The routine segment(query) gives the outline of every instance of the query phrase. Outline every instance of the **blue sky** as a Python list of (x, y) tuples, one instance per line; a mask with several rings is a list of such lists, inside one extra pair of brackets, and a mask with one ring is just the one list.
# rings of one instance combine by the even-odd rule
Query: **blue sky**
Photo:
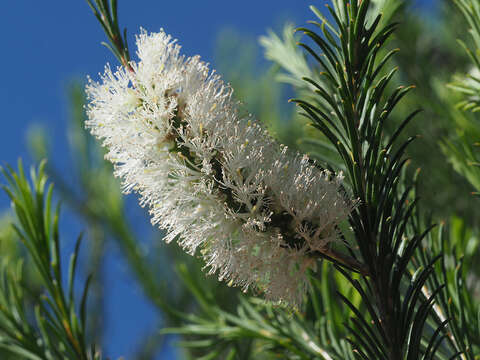
[[(51, 137), (55, 164), (68, 171), (67, 139), (65, 135), (68, 113), (66, 90), (71, 79), (84, 80), (89, 73), (95, 80), (107, 61), (116, 64), (115, 58), (99, 43), (105, 39), (101, 29), (84, 0), (19, 0), (15, 1), (3, 1), (1, 5), (0, 37), (3, 50), (0, 60), (2, 79), (0, 86), (0, 104), (2, 111), (2, 129), (0, 133), (0, 163), (14, 163), (18, 157), (28, 158), (25, 141), (26, 130), (32, 123), (40, 123), (46, 126)], [(321, 8), (324, 0), (254, 0), (232, 1), (219, 0), (197, 1), (119, 0), (119, 14), (121, 23), (128, 28), (130, 44), (141, 26), (150, 31), (156, 31), (161, 27), (180, 40), (186, 55), (201, 54), (206, 61), (216, 64), (213, 56), (218, 33), (225, 28), (234, 29), (250, 38), (256, 38), (266, 33), (266, 28), (277, 27), (287, 19), (297, 24), (301, 24), (312, 17), (308, 7), (312, 3)], [(156, 312), (143, 298), (125, 266), (117, 250), (113, 248), (107, 263), (108, 299), (106, 352), (113, 359), (131, 353), (140, 338), (156, 325)], [(7, 204), (5, 197), (0, 196), (0, 209), (6, 208)], [(73, 222), (68, 230), (73, 232), (79, 230), (79, 226)], [(423, 6), (429, 7), (432, 1), (421, 1)]]

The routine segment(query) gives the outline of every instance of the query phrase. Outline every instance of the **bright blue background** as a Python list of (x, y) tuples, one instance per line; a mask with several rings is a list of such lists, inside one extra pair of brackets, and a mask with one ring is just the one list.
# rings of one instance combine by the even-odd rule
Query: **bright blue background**
[[(26, 128), (34, 121), (45, 124), (53, 141), (54, 162), (58, 167), (68, 169), (67, 140), (65, 135), (68, 112), (66, 89), (72, 79), (85, 79), (88, 73), (95, 79), (107, 61), (116, 64), (115, 60), (106, 48), (99, 45), (105, 38), (100, 26), (84, 0), (19, 0), (15, 1), (2, 1), (0, 8), (0, 43), (2, 47), (0, 62), (1, 79), (0, 88), (0, 162), (14, 163), (18, 157), (28, 158), (25, 143)], [(237, 1), (215, 0), (199, 1), (119, 0), (119, 13), (121, 24), (129, 29), (131, 49), (134, 50), (132, 34), (138, 32), (140, 25), (149, 31), (156, 31), (161, 27), (178, 39), (187, 55), (200, 54), (207, 61), (215, 64), (213, 57), (217, 34), (225, 28), (232, 28), (249, 37), (258, 38), (270, 27), (278, 28), (287, 19), (299, 25), (313, 17), (307, 7), (312, 3), (321, 8), (325, 0), (249, 0)], [(141, 296), (125, 266), (117, 250), (113, 249), (107, 261), (107, 301), (105, 353), (113, 359), (123, 355), (128, 359), (138, 341), (157, 325), (155, 309)], [(67, 230), (73, 234), (79, 230), (79, 225), (72, 222)], [(425, 0), (418, 2), (428, 10), (435, 0)], [(8, 204), (3, 194), (0, 198), (0, 209), (5, 208)]]

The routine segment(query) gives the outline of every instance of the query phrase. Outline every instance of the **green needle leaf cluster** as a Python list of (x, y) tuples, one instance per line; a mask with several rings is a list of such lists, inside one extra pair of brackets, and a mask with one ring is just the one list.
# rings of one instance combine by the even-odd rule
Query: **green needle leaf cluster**
[(118, 7), (117, 0), (87, 0), (87, 2), (93, 11), (98, 20), (102, 26), (108, 38), (110, 43), (101, 42), (103, 45), (110, 49), (123, 66), (129, 67), (130, 56), (128, 48), (127, 37), (127, 30), (124, 28), (123, 34), (119, 28), (118, 15)]
[(32, 168), (30, 175), (31, 182), (27, 179), (20, 161), (17, 172), (10, 167), (1, 170), (8, 185), (3, 187), (10, 199), (17, 219), (13, 226), (32, 261), (35, 270), (39, 273), (44, 292), (40, 299), (36, 299), (33, 314), (26, 307), (25, 297), (28, 291), (22, 278), (22, 262), (14, 266), (3, 264), (1, 273), (2, 279), (0, 286), (0, 346), (27, 359), (43, 360), (64, 359), (75, 359), (88, 360), (101, 359), (100, 354), (96, 352), (94, 347), (87, 346), (86, 333), (87, 308), (86, 304), (90, 278), (85, 284), (82, 291), (80, 304), (75, 301), (75, 280), (81, 236), (77, 239), (66, 273), (61, 262), (59, 227), (59, 205), (53, 211), (52, 206), (53, 184), (48, 185), (43, 161), (36, 170)]
[(414, 277), (410, 280), (408, 269), (416, 250), (430, 230), (431, 225), (414, 233), (407, 231), (417, 200), (409, 201), (410, 187), (403, 188), (402, 174), (407, 163), (405, 152), (413, 137), (399, 144), (399, 136), (406, 126), (420, 112), (416, 109), (396, 128), (391, 137), (386, 138), (384, 127), (398, 103), (413, 87), (400, 86), (389, 93), (389, 86), (397, 68), (385, 73), (385, 68), (397, 50), (380, 53), (399, 24), (381, 22), (382, 14), (369, 14), (370, 0), (358, 1), (334, 1), (334, 7), (328, 7), (332, 20), (331, 24), (321, 15), (321, 23), (313, 22), (320, 34), (308, 28), (299, 28), (322, 52), (318, 52), (306, 43), (299, 43), (317, 62), (324, 80), (320, 83), (310, 78), (303, 79), (313, 86), (320, 100), (316, 102), (294, 99), (305, 115), (336, 149), (346, 170), (353, 195), (361, 201), (351, 214), (350, 221), (359, 258), (368, 267), (368, 273), (357, 279), (337, 265), (337, 270), (341, 272), (361, 296), (362, 301), (359, 306), (354, 305), (346, 296), (339, 295), (354, 314), (351, 319), (351, 324), (346, 325), (351, 335), (349, 340), (360, 358), (367, 359), (414, 359), (435, 357), (436, 335), (445, 324), (440, 325), (429, 339), (426, 323), (431, 313), (435, 297), (444, 285), (438, 285), (426, 298), (421, 291), (432, 271), (436, 258), (427, 267), (418, 270)]

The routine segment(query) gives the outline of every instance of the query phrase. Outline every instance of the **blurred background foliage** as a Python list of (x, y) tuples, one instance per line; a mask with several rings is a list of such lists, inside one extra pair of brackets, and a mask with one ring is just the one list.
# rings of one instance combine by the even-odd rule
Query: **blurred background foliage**
[[(70, 112), (68, 136), (71, 156), (70, 168), (60, 170), (52, 163), (47, 163), (46, 171), (55, 185), (56, 196), (84, 223), (86, 251), (81, 262), (83, 274), (94, 274), (89, 305), (88, 335), (92, 341), (102, 345), (105, 299), (110, 288), (102, 274), (107, 243), (114, 242), (119, 247), (143, 293), (158, 310), (158, 329), (144, 339), (133, 359), (157, 359), (163, 347), (171, 347), (171, 338), (178, 346), (177, 357), (183, 359), (230, 359), (317, 358), (354, 359), (351, 348), (343, 338), (347, 333), (343, 324), (352, 312), (339, 304), (335, 291), (350, 292), (350, 301), (355, 304), (359, 302), (345, 280), (324, 263), (312, 281), (315, 301), (302, 313), (275, 310), (260, 300), (248, 297), (203, 274), (200, 261), (183, 253), (175, 244), (166, 245), (161, 240), (163, 232), (139, 228), (129, 209), (137, 206), (134, 198), (121, 195), (119, 182), (112, 177), (111, 165), (103, 160), (103, 152), (85, 129), (83, 81), (74, 81), (69, 88)], [(388, 49), (400, 48), (394, 59), (399, 68), (395, 86), (414, 84), (417, 90), (399, 105), (390, 129), (394, 129), (413, 109), (422, 108), (424, 112), (409, 125), (406, 134), (420, 136), (408, 149), (411, 171), (421, 168), (417, 192), (422, 199), (422, 213), (445, 225), (430, 236), (428, 244), (450, 254), (438, 270), (438, 276), (465, 278), (463, 288), (446, 289), (443, 316), (461, 314), (463, 326), (471, 327), (472, 338), (464, 340), (471, 348), (480, 349), (479, 317), (470, 318), (480, 310), (478, 215), (478, 199), (471, 194), (480, 191), (480, 169), (476, 167), (480, 134), (478, 116), (463, 100), (465, 93), (455, 91), (464, 84), (460, 74), (471, 73), (475, 65), (456, 39), (461, 39), (469, 49), (477, 46), (468, 34), (469, 24), (450, 0), (439, 0), (435, 11), (425, 13), (409, 1), (377, 0), (378, 5), (385, 7), (385, 18), (393, 17), (402, 23)], [(293, 24), (286, 24), (284, 29), (269, 32), (260, 39), (249, 39), (230, 29), (219, 35), (214, 67), (229, 81), (247, 110), (263, 121), (279, 141), (308, 154), (322, 162), (324, 158), (335, 156), (324, 140), (308, 126), (307, 122), (287, 100), (307, 91), (303, 76), (318, 77), (317, 71), (297, 47)], [(10, 226), (12, 215), (6, 211), (0, 221), (0, 246), (2, 262), (24, 259), (25, 252)], [(51, 152), (68, 150), (52, 148), (47, 129), (37, 125), (27, 131), (32, 157), (36, 160), (48, 158)], [(28, 257), (25, 277), (31, 290), (26, 301), (32, 302), (41, 291), (39, 276), (28, 267)], [(461, 296), (468, 296), (468, 309), (458, 308)], [(0, 353), (1, 359), (15, 359), (7, 353)], [(67, 173), (76, 181), (69, 181), (61, 175)]]

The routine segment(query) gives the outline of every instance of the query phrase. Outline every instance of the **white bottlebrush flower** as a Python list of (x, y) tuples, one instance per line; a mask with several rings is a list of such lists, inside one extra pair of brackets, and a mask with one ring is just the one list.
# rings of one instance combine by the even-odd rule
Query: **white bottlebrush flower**
[(252, 288), (263, 293), (268, 300), (300, 305), (307, 286), (307, 269), (316, 267), (315, 253), (325, 251), (329, 243), (337, 239), (336, 226), (348, 216), (352, 204), (339, 189), (342, 178), (320, 170), (305, 157), (295, 153), (273, 141), (255, 119), (241, 111), (241, 106), (233, 98), (231, 88), (198, 57), (187, 58), (180, 55), (180, 48), (173, 39), (162, 31), (154, 34), (141, 33), (137, 38), (139, 62), (131, 62), (129, 69), (121, 67), (114, 72), (107, 66), (99, 84), (90, 80), (87, 90), (89, 101), (87, 126), (109, 151), (106, 156), (115, 166), (115, 175), (122, 178), (125, 192), (135, 191), (140, 195), (141, 204), (149, 207), (153, 223), (166, 230), (166, 241), (176, 240), (191, 255), (199, 249), (210, 273), (217, 273), (219, 278), (244, 289)]

